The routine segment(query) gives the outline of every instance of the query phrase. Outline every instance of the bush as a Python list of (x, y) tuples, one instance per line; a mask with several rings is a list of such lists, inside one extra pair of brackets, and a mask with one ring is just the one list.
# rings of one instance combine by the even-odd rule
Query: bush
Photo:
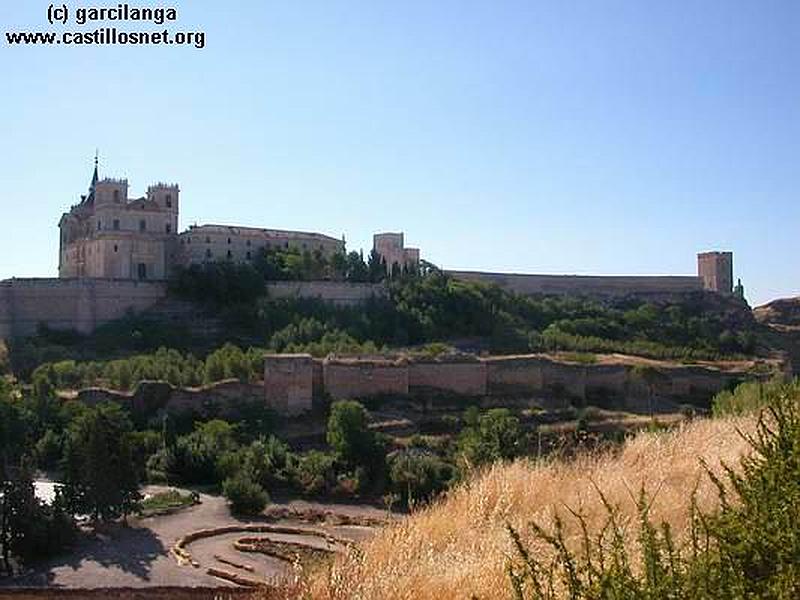
[(392, 491), (410, 505), (419, 501), (427, 501), (448, 487), (454, 476), (454, 470), (453, 466), (428, 453), (412, 450), (399, 453), (392, 457), (389, 471)]
[(518, 418), (513, 415), (510, 410), (503, 408), (491, 409), (485, 414), (478, 417), (474, 407), (465, 416), (466, 427), (462, 433), (459, 442), (459, 450), (467, 465), (476, 466), (513, 458), (519, 455), (522, 451), (523, 433)]
[(791, 394), (796, 393), (800, 388), (800, 380), (787, 384), (777, 378), (769, 382), (746, 382), (739, 385), (732, 391), (726, 390), (717, 394), (712, 401), (712, 411), (715, 417), (730, 415), (739, 415), (754, 411), (765, 407), (772, 398), (781, 393)]
[(232, 512), (236, 514), (249, 515), (256, 515), (262, 512), (266, 507), (269, 502), (269, 497), (263, 487), (251, 479), (246, 473), (241, 472), (233, 477), (226, 479), (223, 483), (223, 493), (229, 502)]
[(330, 492), (335, 488), (337, 482), (336, 469), (336, 460), (334, 456), (320, 451), (311, 451), (299, 456), (294, 470), (293, 478), (297, 486), (302, 493), (309, 495), (317, 495)]

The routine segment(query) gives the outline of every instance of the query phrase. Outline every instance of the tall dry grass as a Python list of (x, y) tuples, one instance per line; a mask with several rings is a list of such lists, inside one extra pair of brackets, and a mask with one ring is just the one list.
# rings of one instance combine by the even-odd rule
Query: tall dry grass
[(549, 527), (557, 510), (566, 519), (568, 536), (577, 550), (580, 532), (574, 519), (569, 518), (568, 506), (584, 515), (591, 530), (601, 528), (608, 516), (599, 498), (598, 489), (618, 508), (630, 544), (636, 544), (638, 525), (635, 500), (642, 485), (653, 499), (651, 514), (653, 523), (668, 522), (679, 539), (687, 532), (692, 493), (696, 488), (697, 507), (706, 512), (715, 508), (718, 498), (716, 490), (705, 474), (702, 462), (719, 475), (722, 461), (734, 467), (749, 447), (736, 430), (753, 431), (756, 419), (750, 417), (694, 421), (668, 433), (642, 433), (628, 442), (619, 453), (585, 456), (568, 463), (535, 464), (522, 460), (506, 465), (496, 465), (455, 490), (439, 502), (386, 529), (352, 553), (338, 560), (330, 571), (315, 574), (308, 583), (308, 596), (315, 599), (414, 600), (462, 598), (500, 599), (512, 597), (505, 566), (508, 558), (514, 553), (505, 524), (509, 523), (521, 533), (523, 542), (535, 552), (549, 552), (534, 540), (527, 526), (532, 520)]

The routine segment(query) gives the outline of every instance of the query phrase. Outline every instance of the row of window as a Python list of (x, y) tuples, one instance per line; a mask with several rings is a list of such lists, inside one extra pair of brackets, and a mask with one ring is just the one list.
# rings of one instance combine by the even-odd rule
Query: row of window
[[(272, 242), (266, 242), (266, 244), (259, 247), (263, 248), (270, 249), (272, 248)], [(211, 237), (206, 236), (205, 241), (206, 245), (212, 243)], [(290, 248), (290, 243), (287, 241), (282, 244), (282, 246), (286, 249)], [(309, 247), (307, 243), (303, 241), (302, 247), (305, 251)], [(246, 247), (252, 247), (251, 240), (247, 239), (246, 242)], [(191, 244), (193, 238), (189, 237), (185, 239), (187, 244)], [(320, 252), (324, 252), (324, 247), (321, 243), (318, 248)], [(227, 244), (230, 245), (232, 244), (232, 239), (227, 237)], [(281, 246), (281, 244), (275, 244), (275, 249)]]
[[(139, 231), (143, 232), (147, 231), (147, 225), (146, 220), (143, 219), (139, 221)], [(120, 219), (114, 219), (112, 223), (112, 230), (116, 231), (120, 230)], [(165, 226), (165, 233), (172, 233), (172, 227), (170, 223), (166, 223)], [(98, 220), (97, 225), (98, 232), (102, 230), (102, 222)]]
[[(207, 259), (211, 259), (213, 258), (213, 254), (211, 249), (207, 249), (205, 253), (205, 255)], [(252, 260), (252, 255), (250, 251), (246, 251), (246, 260)], [(226, 255), (228, 259), (232, 259), (233, 257), (232, 251), (228, 250)]]

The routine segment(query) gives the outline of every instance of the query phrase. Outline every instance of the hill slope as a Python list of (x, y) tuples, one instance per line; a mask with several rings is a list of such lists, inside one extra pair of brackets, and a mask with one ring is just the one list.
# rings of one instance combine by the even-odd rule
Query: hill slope
[(630, 521), (626, 531), (632, 541), (637, 532), (635, 497), (643, 485), (655, 498), (651, 512), (653, 522), (667, 521), (680, 539), (686, 531), (692, 490), (696, 484), (699, 509), (708, 511), (718, 503), (715, 490), (707, 477), (702, 477), (701, 459), (716, 473), (721, 473), (720, 461), (733, 465), (749, 447), (736, 429), (749, 430), (756, 424), (752, 418), (698, 420), (668, 434), (641, 434), (626, 444), (621, 453), (584, 457), (571, 463), (534, 464), (524, 461), (494, 467), (434, 505), (386, 530), (336, 566), (333, 572), (313, 582), (313, 598), (418, 599), (469, 598), (512, 598), (512, 590), (504, 567), (514, 549), (504, 524), (509, 523), (522, 533), (523, 540), (535, 551), (546, 552), (534, 542), (527, 525), (532, 521), (551, 526), (554, 509), (567, 519), (569, 537), (577, 546), (580, 532), (564, 506), (583, 512), (591, 528), (599, 528), (607, 516), (594, 485), (601, 489), (611, 503), (620, 507), (622, 516)]

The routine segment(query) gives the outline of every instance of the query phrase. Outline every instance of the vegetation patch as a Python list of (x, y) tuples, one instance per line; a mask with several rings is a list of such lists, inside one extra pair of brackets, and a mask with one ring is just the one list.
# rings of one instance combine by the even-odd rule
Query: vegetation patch
[(169, 514), (177, 511), (200, 503), (200, 498), (198, 492), (182, 492), (174, 489), (165, 492), (161, 492), (151, 495), (143, 500), (140, 505), (140, 516), (147, 517)]

